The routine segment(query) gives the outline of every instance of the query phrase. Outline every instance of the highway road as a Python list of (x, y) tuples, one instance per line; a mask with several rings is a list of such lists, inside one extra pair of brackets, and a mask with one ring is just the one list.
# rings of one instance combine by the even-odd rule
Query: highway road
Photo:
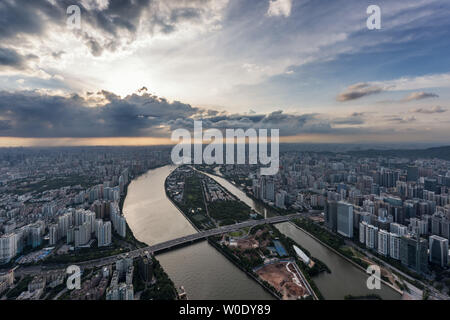
[(274, 224), (289, 221), (293, 219), (300, 218), (302, 214), (291, 214), (293, 215), (278, 216), (260, 220), (251, 220), (210, 230), (200, 232), (161, 243), (120, 254), (87, 261), (73, 263), (36, 266), (18, 267), (15, 271), (16, 276), (36, 275), (51, 271), (52, 270), (65, 270), (70, 264), (74, 264), (83, 269), (96, 267), (100, 267), (112, 264), (118, 259), (125, 256), (132, 258), (136, 258), (146, 253), (156, 254), (159, 252), (172, 249), (181, 246), (190, 244), (209, 237), (236, 231), (244, 228), (267, 224)]
[(119, 258), (125, 255), (132, 258), (138, 257), (148, 252), (156, 255), (159, 252), (172, 249), (177, 247), (195, 242), (209, 237), (237, 231), (243, 228), (267, 224), (273, 224), (285, 222), (301, 217), (301, 214), (291, 214), (293, 215), (279, 216), (258, 220), (251, 220), (210, 230), (200, 232), (164, 242), (125, 253), (113, 256), (77, 263), (81, 267), (99, 267), (110, 264)]
[[(156, 254), (159, 252), (172, 249), (180, 246), (187, 245), (206, 238), (236, 231), (244, 228), (267, 224), (273, 224), (285, 222), (301, 217), (301, 214), (290, 214), (292, 215), (270, 217), (270, 218), (258, 220), (251, 220), (210, 230), (204, 231), (174, 239), (161, 243), (120, 254), (87, 261), (72, 263), (79, 266), (83, 269), (96, 267), (100, 267), (112, 264), (118, 259), (124, 256), (132, 258), (136, 258), (146, 253)], [(67, 268), (68, 264), (61, 263), (52, 265), (36, 266), (20, 267), (15, 270), (15, 275), (34, 275), (51, 270), (59, 269), (61, 270)]]
[(430, 291), (430, 297), (434, 298), (438, 300), (450, 300), (450, 297), (443, 293), (442, 293), (435, 288), (425, 283), (424, 282), (414, 278), (403, 272), (397, 268), (375, 256), (369, 251), (361, 248), (350, 241), (346, 241), (346, 244), (351, 246), (357, 250), (361, 251), (370, 258), (379, 262), (385, 266), (385, 267), (390, 269), (398, 274), (402, 275), (405, 278), (412, 282), (416, 281), (421, 284)]

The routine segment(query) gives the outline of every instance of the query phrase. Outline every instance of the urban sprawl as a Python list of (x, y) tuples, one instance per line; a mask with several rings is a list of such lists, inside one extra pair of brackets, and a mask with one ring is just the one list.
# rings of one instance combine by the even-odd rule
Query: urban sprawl
[[(154, 298), (163, 291), (166, 299), (180, 297), (150, 251), (134, 259), (127, 256), (127, 252), (144, 247), (130, 232), (121, 209), (131, 180), (153, 168), (170, 164), (170, 148), (164, 147), (101, 147), (81, 148), (13, 148), (0, 150), (0, 299), (48, 299), (52, 298), (128, 300)], [(436, 157), (428, 159), (408, 156), (374, 155), (369, 157), (363, 153), (342, 153), (286, 151), (280, 153), (280, 169), (275, 176), (262, 176), (258, 165), (225, 165), (195, 166), (198, 171), (221, 176), (232, 182), (248, 195), (278, 215), (301, 214), (302, 218), (294, 222), (344, 256), (363, 267), (375, 262), (383, 266), (385, 282), (402, 291), (415, 287), (433, 298), (447, 299), (450, 288), (449, 260), (450, 214), (450, 161)], [(179, 169), (168, 178), (166, 189), (175, 202), (181, 205), (187, 184), (199, 187), (187, 191), (207, 194), (199, 206), (194, 201), (187, 212), (198, 230), (206, 230), (254, 219), (263, 219), (253, 211), (241, 205), (233, 216), (226, 217), (217, 204), (235, 199), (224, 188), (205, 176), (198, 181), (192, 169)], [(102, 263), (83, 269), (83, 288), (69, 292), (65, 286), (67, 275), (63, 267), (88, 261), (95, 261), (119, 255), (116, 260), (108, 264)], [(296, 269), (292, 267), (283, 271), (288, 275)], [(155, 286), (164, 286), (165, 290), (155, 290)]]

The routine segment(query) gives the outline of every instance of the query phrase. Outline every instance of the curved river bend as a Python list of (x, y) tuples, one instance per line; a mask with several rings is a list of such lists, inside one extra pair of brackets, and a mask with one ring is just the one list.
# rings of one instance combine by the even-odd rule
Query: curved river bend
[[(220, 253), (205, 241), (158, 255), (158, 259), (163, 267), (177, 287), (184, 286), (188, 295), (189, 299), (212, 299), (221, 300), (244, 299), (257, 299), (263, 300), (274, 299), (262, 287), (231, 263)], [(129, 185), (128, 192), (124, 205), (124, 214), (131, 229), (137, 239), (151, 245), (197, 232), (191, 225), (166, 197), (164, 186), (165, 179), (175, 167), (171, 166), (166, 166), (148, 172), (134, 181)]]
[[(248, 277), (206, 242), (203, 242), (158, 255), (158, 259), (165, 270), (178, 287), (184, 286), (190, 299), (216, 299), (220, 300), (235, 299), (248, 299), (265, 300), (273, 298), (254, 281)], [(151, 170), (131, 183), (128, 189), (128, 193), (124, 206), (124, 214), (130, 227), (137, 239), (150, 245), (197, 232), (167, 198), (164, 189), (164, 183), (166, 178), (175, 167), (171, 166), (166, 166), (157, 169)], [(314, 279), (317, 285), (326, 299), (342, 299), (349, 294), (356, 296), (374, 293), (366, 287), (367, 276), (360, 270), (289, 223), (276, 225), (279, 230), (299, 243), (308, 250), (316, 257), (326, 263), (331, 270), (331, 274), (324, 273)], [(243, 192), (223, 178), (209, 175), (214, 179), (255, 210), (268, 216), (272, 215), (270, 211), (263, 208), (260, 204), (256, 203)], [(374, 292), (384, 299), (401, 299), (400, 295), (390, 288), (383, 285), (381, 290)]]

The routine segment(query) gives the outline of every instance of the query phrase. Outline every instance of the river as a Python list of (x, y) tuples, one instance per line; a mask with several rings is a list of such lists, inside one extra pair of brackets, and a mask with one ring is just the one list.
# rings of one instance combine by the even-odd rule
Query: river
[[(189, 298), (194, 300), (201, 299), (230, 300), (235, 299), (242, 300), (247, 299), (268, 300), (274, 298), (258, 284), (235, 266), (214, 248), (205, 241), (158, 255), (157, 258), (177, 287), (184, 286)], [(171, 166), (165, 166), (148, 172), (136, 179), (129, 185), (123, 211), (129, 225), (137, 239), (151, 245), (197, 232), (167, 198), (164, 189), (164, 183), (166, 178), (175, 167)]]
[[(202, 242), (193, 245), (158, 255), (158, 260), (177, 286), (184, 286), (190, 299), (217, 299), (221, 300), (234, 299), (272, 299), (272, 296), (265, 291), (254, 281), (248, 277), (206, 242)], [(166, 178), (175, 167), (167, 166), (152, 170), (135, 180), (130, 184), (124, 206), (124, 213), (128, 223), (137, 239), (151, 245), (185, 235), (196, 233), (194, 229), (190, 224), (166, 197), (164, 189), (164, 182)], [(290, 223), (276, 225), (279, 230), (296, 241), (309, 251), (315, 257), (323, 261), (332, 270), (331, 274), (323, 273), (314, 279), (321, 292), (326, 299), (343, 299), (346, 295), (351, 294), (355, 296), (376, 293), (384, 299), (401, 299), (400, 295), (389, 287), (383, 285), (381, 290), (374, 292), (367, 289), (366, 284), (367, 277), (362, 271), (297, 228)], [(220, 177), (209, 175), (236, 196), (256, 211), (271, 217), (274, 213), (251, 199), (235, 185)]]

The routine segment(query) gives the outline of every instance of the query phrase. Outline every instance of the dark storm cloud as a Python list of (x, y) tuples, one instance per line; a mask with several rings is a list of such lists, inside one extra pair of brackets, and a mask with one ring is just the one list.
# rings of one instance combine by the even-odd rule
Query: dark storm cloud
[(41, 34), (44, 29), (44, 24), (42, 16), (37, 13), (36, 9), (40, 12), (50, 13), (52, 6), (48, 1), (42, 0), (35, 0), (31, 1), (21, 0), (4, 0), (0, 2), (0, 20), (1, 24), (0, 33), (0, 40), (7, 38), (12, 38), (22, 34)]
[(10, 49), (4, 48), (0, 48), (0, 68), (3, 66), (11, 67), (20, 69), (24, 67), (24, 58), (15, 51)]
[(108, 92), (101, 92), (97, 94), (108, 100), (104, 106), (90, 107), (87, 100), (77, 95), (67, 97), (46, 95), (31, 91), (11, 93), (2, 91), (0, 95), (0, 116), (3, 120), (0, 126), (0, 136), (21, 137), (100, 137), (153, 136), (168, 135), (160, 126), (165, 124), (175, 117), (186, 118), (191, 116), (198, 111), (189, 105), (178, 102), (169, 103), (165, 100), (149, 94), (137, 95), (133, 94), (122, 99)]
[(35, 91), (25, 91), (12, 93), (4, 91), (0, 93), (0, 136), (9, 137), (73, 137), (77, 138), (88, 137), (137, 137), (141, 136), (164, 137), (170, 137), (171, 130), (182, 128), (191, 130), (195, 120), (202, 120), (204, 129), (217, 128), (221, 130), (242, 128), (269, 129), (280, 129), (281, 136), (290, 136), (305, 133), (330, 134), (343, 134), (363, 132), (363, 128), (334, 128), (332, 121), (322, 119), (316, 114), (307, 114), (299, 115), (286, 113), (278, 111), (263, 115), (253, 114), (228, 114), (212, 110), (199, 109), (178, 101), (169, 102), (165, 99), (153, 95), (142, 89), (140, 94), (133, 94), (123, 98), (107, 91), (102, 91), (95, 93), (90, 93), (87, 98), (75, 94), (69, 97), (42, 94)]
[(37, 56), (33, 55), (28, 55), (24, 56), (12, 49), (4, 48), (0, 47), (0, 70), (8, 68), (17, 69), (22, 70), (20, 69), (25, 69), (27, 65), (27, 62), (33, 60), (37, 60), (38, 58)]
[(94, 56), (100, 56), (105, 50), (114, 51), (119, 47), (130, 43), (136, 38), (139, 27), (144, 24), (148, 32), (154, 34), (160, 32), (166, 34), (176, 31), (179, 23), (186, 21), (201, 21), (205, 11), (203, 7), (211, 1), (205, 0), (195, 0), (191, 1), (177, 0), (166, 1), (136, 0), (110, 0), (106, 7), (99, 7), (92, 3), (89, 7), (83, 6), (80, 0), (57, 0), (51, 3), (47, 0), (1, 0), (0, 5), (0, 41), (17, 41), (20, 36), (42, 36), (54, 26), (65, 27), (68, 16), (67, 7), (74, 5), (80, 6), (81, 12), (82, 29), (74, 31), (84, 42)]
[(184, 119), (179, 118), (168, 123), (172, 130), (180, 128), (184, 128), (189, 130), (193, 129), (194, 124), (194, 120), (202, 120), (202, 125), (204, 129), (216, 128), (220, 130), (240, 128), (246, 130), (251, 128), (258, 129), (280, 129), (280, 136), (294, 136), (300, 134), (341, 134), (361, 132), (364, 129), (356, 128), (334, 128), (331, 121), (320, 119), (317, 114), (308, 114), (298, 115), (286, 113), (282, 111), (276, 111), (265, 115), (255, 115), (226, 114), (218, 116), (208, 117), (197, 119), (192, 118)]
[(380, 93), (385, 90), (384, 89), (378, 86), (367, 84), (369, 83), (359, 83), (348, 87), (345, 92), (342, 93), (337, 96), (337, 101), (344, 102), (358, 99), (367, 96)]

